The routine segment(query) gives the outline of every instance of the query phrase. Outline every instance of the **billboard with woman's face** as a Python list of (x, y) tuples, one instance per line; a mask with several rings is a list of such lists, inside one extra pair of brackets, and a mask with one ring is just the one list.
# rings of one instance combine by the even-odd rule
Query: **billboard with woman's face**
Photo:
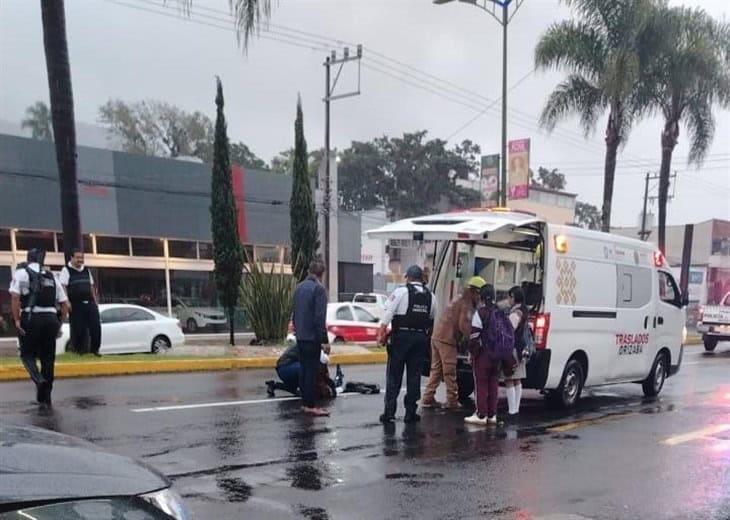
[(529, 192), (529, 159), (530, 139), (521, 139), (510, 141), (508, 146), (509, 150), (508, 175), (508, 199), (523, 199), (528, 198)]

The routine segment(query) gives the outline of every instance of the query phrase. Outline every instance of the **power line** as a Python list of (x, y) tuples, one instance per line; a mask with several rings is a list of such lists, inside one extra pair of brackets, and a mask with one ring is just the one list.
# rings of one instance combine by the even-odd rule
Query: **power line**
[[(370, 69), (390, 77), (410, 86), (423, 90), (470, 109), (479, 112), (447, 137), (449, 141), (481, 117), (492, 110), (502, 97), (493, 100), (481, 94), (382, 53), (366, 45), (367, 52), (380, 58), (365, 57), (380, 67), (369, 66)], [(311, 50), (328, 50), (331, 43), (356, 45), (351, 42), (268, 22), (260, 31), (277, 35), (258, 34), (260, 38)], [(178, 13), (171, 13), (172, 6), (158, 3), (153, 0), (135, 0), (162, 10), (155, 10), (115, 0), (107, 0), (126, 7), (233, 32), (237, 32), (234, 23), (235, 17), (229, 12), (194, 4), (194, 10), (217, 14), (223, 17), (197, 13), (201, 17), (218, 22), (231, 23), (230, 27), (193, 19)], [(599, 143), (585, 140), (585, 136), (578, 132), (567, 129), (556, 129), (549, 133), (550, 137), (591, 153), (599, 149), (603, 152), (604, 146)], [(509, 112), (513, 114), (510, 122), (521, 128), (540, 133), (545, 133), (534, 121), (534, 115), (510, 107)], [(627, 156), (622, 159), (622, 167), (627, 167), (625, 163), (631, 163), (633, 168), (642, 168), (656, 163), (646, 159)], [(534, 73), (534, 68), (515, 83), (509, 90), (515, 89)], [(415, 73), (409, 73), (382, 61), (383, 60), (394, 63)], [(404, 75), (419, 82), (415, 83), (406, 78), (400, 77)], [(486, 108), (481, 101), (489, 102)], [(272, 27), (280, 30), (272, 30), (267, 27)], [(420, 83), (427, 83), (429, 88)]]
[[(440, 96), (450, 101), (464, 105), (469, 102), (471, 110), (480, 110), (480, 114), (473, 118), (458, 131), (448, 138), (449, 139), (471, 124), (491, 109), (501, 98), (496, 98), (489, 107), (484, 108), (480, 101), (476, 101), (473, 97), (483, 100), (492, 101), (487, 97), (426, 72), (370, 48), (366, 47), (369, 52), (385, 59), (404, 66), (422, 75), (434, 79), (430, 81), (433, 87), (433, 80), (449, 86), (451, 91), (449, 97)], [(286, 40), (260, 34), (259, 37), (313, 50), (325, 49), (328, 45), (322, 41), (343, 41), (278, 25), (277, 27), (293, 32), (303, 33), (317, 38), (303, 38), (294, 36), (264, 28), (262, 31), (269, 32), (283, 36), (290, 39)], [(162, 5), (150, 0), (136, 0), (163, 10), (161, 11), (151, 9), (122, 2), (118, 0), (107, 0), (119, 5), (177, 19), (230, 31), (236, 31), (235, 27), (228, 27), (192, 19), (179, 14), (170, 12), (173, 6)], [(516, 117), (521, 119), (521, 123), (513, 120), (512, 123), (522, 128), (532, 131), (543, 132), (533, 121), (532, 116), (511, 107), (510, 111)], [(569, 135), (569, 130), (564, 129), (553, 132), (559, 137), (565, 140), (570, 140), (569, 144), (591, 152), (586, 146), (600, 146), (595, 143), (579, 140)], [(369, 58), (380, 66), (391, 71), (391, 76), (402, 81), (396, 74), (404, 74), (420, 81), (424, 79), (403, 71), (381, 61)], [(221, 22), (233, 24), (233, 17), (230, 13), (210, 8), (201, 8), (209, 12), (220, 13), (228, 18), (223, 18), (202, 14), (198, 16)], [(521, 80), (511, 87), (510, 91), (517, 87), (533, 73), (534, 69)], [(403, 81), (408, 85), (420, 88), (411, 82)], [(437, 92), (431, 91), (434, 95), (442, 95), (441, 91)], [(455, 97), (460, 98), (460, 103)], [(276, 24), (267, 24), (273, 26)]]

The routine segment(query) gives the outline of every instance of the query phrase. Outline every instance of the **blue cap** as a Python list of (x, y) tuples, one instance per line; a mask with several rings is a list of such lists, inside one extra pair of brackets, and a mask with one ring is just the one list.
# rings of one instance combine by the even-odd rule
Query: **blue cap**
[(416, 265), (412, 265), (407, 269), (406, 276), (408, 279), (420, 281), (423, 279), (423, 271), (420, 267)]

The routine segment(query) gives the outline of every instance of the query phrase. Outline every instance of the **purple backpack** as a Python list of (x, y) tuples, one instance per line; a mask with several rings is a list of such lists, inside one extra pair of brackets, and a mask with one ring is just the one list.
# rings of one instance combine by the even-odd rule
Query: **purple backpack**
[(482, 346), (488, 353), (492, 359), (503, 361), (514, 361), (515, 335), (514, 330), (507, 314), (499, 310), (496, 306), (492, 306), (491, 309), (485, 308), (478, 309), (483, 323), (487, 324), (482, 330), (480, 341)]

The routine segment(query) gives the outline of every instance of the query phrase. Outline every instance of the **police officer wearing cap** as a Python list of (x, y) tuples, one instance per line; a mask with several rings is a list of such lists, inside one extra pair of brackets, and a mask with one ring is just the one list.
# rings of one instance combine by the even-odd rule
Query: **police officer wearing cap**
[[(57, 305), (61, 307), (61, 320), (66, 317), (68, 310), (67, 300), (64, 290), (56, 281), (53, 273), (42, 268), (45, 257), (45, 251), (38, 249), (31, 249), (28, 253), (26, 266), (15, 271), (9, 289), (11, 296), (11, 308), (15, 326), (18, 332), (21, 361), (37, 388), (36, 399), (41, 404), (50, 405), (54, 374), (55, 352), (56, 340), (61, 324), (59, 319)], [(40, 360), (40, 372), (36, 362)]]
[(100, 357), (101, 331), (100, 317), (96, 300), (94, 280), (89, 268), (84, 264), (84, 255), (82, 249), (74, 249), (72, 258), (61, 272), (60, 281), (67, 293), (71, 305), (70, 310), (70, 339), (72, 344), (77, 352), (85, 352), (86, 341), (87, 335), (90, 340), (89, 352)]
[(404, 401), (406, 412), (404, 422), (411, 423), (419, 421), (420, 417), (416, 412), (420, 394), (421, 374), (429, 346), (429, 336), (436, 313), (436, 300), (434, 296), (423, 283), (423, 270), (415, 265), (407, 269), (405, 286), (397, 288), (390, 297), (386, 305), (386, 311), (381, 322), (379, 337), (381, 344), (388, 325), (392, 323), (392, 330), (388, 352), (386, 379), (385, 408), (379, 420), (384, 424), (394, 423), (398, 396), (401, 388), (404, 369), (407, 373), (407, 391)]

